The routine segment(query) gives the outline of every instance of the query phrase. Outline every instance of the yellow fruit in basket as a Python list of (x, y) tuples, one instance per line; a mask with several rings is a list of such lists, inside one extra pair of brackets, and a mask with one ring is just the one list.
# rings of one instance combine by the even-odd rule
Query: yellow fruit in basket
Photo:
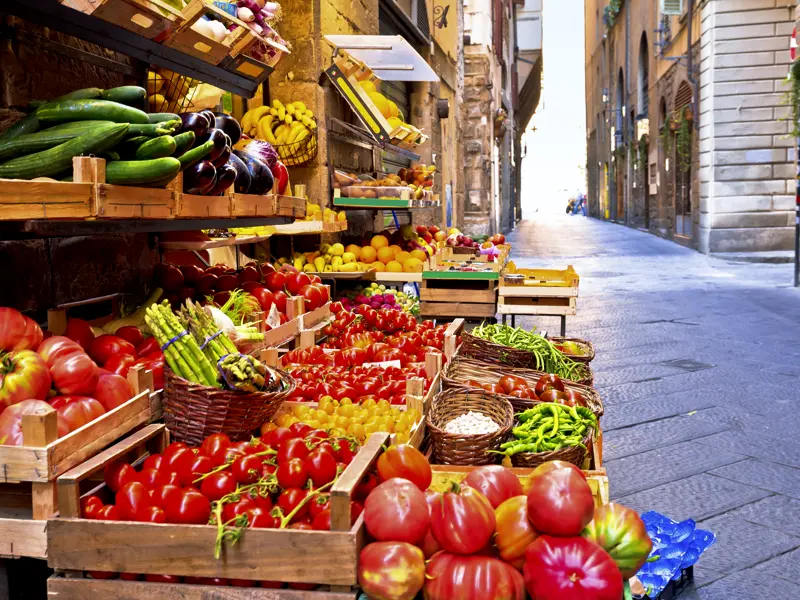
[(164, 77), (157, 73), (152, 73), (148, 76), (147, 85), (147, 91), (149, 95), (153, 95), (158, 93), (162, 88), (165, 81)]
[(171, 81), (167, 82), (162, 91), (166, 97), (176, 101), (186, 97), (190, 89), (190, 82), (184, 76), (179, 76)]
[(423, 264), (421, 260), (417, 258), (412, 257), (406, 261), (403, 265), (403, 271), (409, 273), (418, 272), (422, 272), (423, 268)]
[(345, 252), (342, 256), (342, 257), (344, 264), (356, 263), (357, 262), (356, 257), (352, 252)]
[(160, 94), (154, 94), (149, 97), (149, 107), (151, 112), (163, 112), (167, 110), (168, 102), (164, 96)]
[(412, 257), (412, 256), (413, 255), (406, 251), (401, 251), (396, 253), (394, 260), (398, 262), (402, 265), (405, 261)]
[(373, 82), (369, 80), (365, 80), (360, 82), (359, 81), (359, 86), (368, 94), (372, 93), (377, 92), (377, 90)]
[(384, 95), (378, 92), (373, 92), (368, 94), (370, 98), (375, 105), (378, 110), (383, 116), (387, 118), (391, 116), (390, 112), (390, 108), (389, 101)]
[(377, 255), (378, 260), (384, 264), (388, 264), (389, 262), (394, 260), (395, 254), (394, 250), (389, 247), (383, 247), (378, 250)]
[(383, 248), (388, 247), (389, 243), (388, 239), (382, 235), (376, 235), (371, 238), (370, 246), (376, 250)]
[(360, 258), (362, 262), (366, 264), (370, 264), (374, 262), (377, 258), (377, 251), (371, 246), (366, 246), (361, 248), (360, 254)]
[(361, 257), (361, 251), (362, 251), (361, 247), (355, 244), (350, 244), (345, 248), (345, 252), (352, 253), (355, 257), (358, 261)]
[(398, 118), (399, 114), (399, 109), (396, 103), (391, 100), (388, 100), (389, 113), (386, 118)]
[(347, 220), (347, 216), (345, 212), (341, 211), (337, 213), (337, 221), (341, 223), (342, 222), (346, 222)]
[(404, 125), (403, 121), (397, 117), (391, 117), (387, 120), (389, 124), (392, 129), (395, 129)]
[(399, 261), (393, 260), (386, 264), (386, 272), (393, 272), (398, 273), (403, 272), (403, 266)]
[(330, 250), (330, 254), (334, 256), (341, 256), (343, 255), (345, 251), (344, 246), (340, 243), (336, 243), (331, 246)]
[(410, 256), (413, 258), (416, 258), (423, 262), (427, 259), (427, 255), (426, 254), (423, 250), (415, 249), (410, 252)]
[(376, 261), (369, 265), (371, 269), (372, 269), (377, 272), (384, 272), (386, 271), (386, 267), (383, 263), (379, 261)]

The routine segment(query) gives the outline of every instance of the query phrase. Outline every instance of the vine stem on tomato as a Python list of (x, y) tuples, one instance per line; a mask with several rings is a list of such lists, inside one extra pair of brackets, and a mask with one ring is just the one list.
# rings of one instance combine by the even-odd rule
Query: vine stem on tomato
[[(193, 481), (195, 484), (214, 474), (225, 470), (230, 468), (235, 460), (238, 456), (232, 460), (221, 465), (202, 475)], [(270, 449), (265, 451), (264, 451), (253, 454), (250, 456), (259, 456), (276, 455), (278, 451)]]

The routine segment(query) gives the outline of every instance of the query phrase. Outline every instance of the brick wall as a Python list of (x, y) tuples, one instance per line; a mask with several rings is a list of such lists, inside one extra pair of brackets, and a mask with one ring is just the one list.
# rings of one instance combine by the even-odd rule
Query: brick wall
[(699, 250), (706, 252), (776, 250), (791, 249), (794, 237), (793, 217), (794, 195), (794, 140), (788, 134), (791, 129), (785, 98), (787, 88), (785, 82), (789, 67), (789, 39), (794, 23), (794, 0), (756, 0), (749, 2), (718, 0), (702, 7), (700, 123), (700, 195)]

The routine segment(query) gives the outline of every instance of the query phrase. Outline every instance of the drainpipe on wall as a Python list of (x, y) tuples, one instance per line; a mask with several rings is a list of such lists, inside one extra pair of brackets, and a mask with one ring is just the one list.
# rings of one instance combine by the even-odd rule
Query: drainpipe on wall
[(626, 183), (624, 188), (625, 198), (623, 199), (624, 209), (624, 220), (625, 224), (629, 224), (629, 218), (632, 190), (632, 133), (630, 125), (630, 97), (629, 93), (630, 81), (630, 26), (631, 0), (627, 0), (625, 4), (626, 19), (625, 32), (625, 70), (624, 95), (624, 104), (625, 112), (623, 128), (624, 138), (623, 140), (626, 145)]
[(694, 128), (699, 129), (698, 108), (699, 110), (699, 81), (694, 75), (692, 44), (693, 20), (693, 0), (687, 0), (687, 39), (687, 70), (688, 80), (692, 86), (692, 92), (693, 98), (692, 107)]

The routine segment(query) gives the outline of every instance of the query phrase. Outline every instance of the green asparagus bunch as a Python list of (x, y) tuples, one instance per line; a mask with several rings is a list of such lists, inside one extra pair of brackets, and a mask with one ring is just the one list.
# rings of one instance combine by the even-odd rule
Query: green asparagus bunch
[(196, 340), (187, 330), (172, 311), (169, 302), (165, 300), (162, 304), (153, 304), (147, 309), (145, 320), (159, 344), (165, 348), (164, 352), (165, 358), (169, 366), (175, 374), (189, 381), (212, 387), (221, 387), (215, 368), (200, 348)]
[(209, 361), (214, 365), (224, 356), (237, 352), (236, 347), (226, 334), (220, 330), (212, 318), (198, 305), (187, 299), (178, 316), (180, 321), (186, 330), (190, 333)]

